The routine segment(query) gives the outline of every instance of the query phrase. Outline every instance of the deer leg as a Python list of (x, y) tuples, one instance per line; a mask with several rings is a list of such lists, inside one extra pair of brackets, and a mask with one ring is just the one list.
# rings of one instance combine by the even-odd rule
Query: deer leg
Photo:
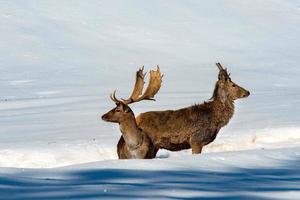
[(124, 138), (121, 136), (117, 145), (117, 152), (119, 159), (128, 159), (128, 155), (127, 157), (126, 152), (127, 154), (126, 150), (126, 146)]
[(197, 136), (193, 135), (190, 139), (190, 145), (192, 149), (192, 154), (200, 154), (202, 150), (203, 146), (201, 142), (202, 141), (198, 139), (200, 138), (196, 135)]
[(196, 145), (192, 145), (192, 154), (201, 154), (203, 146), (199, 144), (194, 144)]

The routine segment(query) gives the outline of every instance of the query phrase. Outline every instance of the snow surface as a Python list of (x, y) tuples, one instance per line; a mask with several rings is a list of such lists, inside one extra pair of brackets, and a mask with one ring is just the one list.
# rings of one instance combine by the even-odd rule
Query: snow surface
[(81, 165), (77, 165), (65, 168), (47, 169), (1, 169), (1, 198), (8, 200), (13, 199), (85, 199), (265, 199), (299, 199), (300, 157), (299, 148), (293, 149), (288, 149), (257, 151), (231, 152), (208, 154), (200, 156), (189, 155), (179, 159), (175, 158), (146, 160), (140, 161), (136, 160), (108, 161), (103, 161)]
[[(299, 199), (299, 171), (300, 125), (300, 70), (299, 66), (300, 32), (300, 2), (296, 0), (241, 1), (237, 0), (205, 0), (123, 1), (119, 0), (107, 1), (90, 0), (86, 1), (35, 1), (14, 0), (0, 2), (0, 129), (0, 193), (10, 199), (61, 199), (138, 198), (193, 199), (199, 197), (233, 199), (243, 198), (280, 199)], [(236, 112), (229, 125), (221, 130), (216, 140), (205, 148), (203, 154), (195, 156), (188, 151), (174, 152), (160, 151), (157, 159), (148, 161), (142, 160), (117, 161), (116, 145), (120, 135), (117, 125), (101, 121), (100, 116), (114, 106), (107, 96), (116, 88), (120, 97), (128, 97), (133, 86), (134, 72), (144, 64), (147, 71), (159, 63), (164, 74), (164, 81), (156, 102), (142, 102), (131, 106), (136, 114), (151, 110), (177, 109), (210, 99), (217, 76), (216, 61), (228, 67), (234, 81), (251, 92), (250, 97), (236, 102)], [(66, 168), (42, 169), (31, 169), (71, 166)], [(10, 196), (10, 191), (17, 195)]]

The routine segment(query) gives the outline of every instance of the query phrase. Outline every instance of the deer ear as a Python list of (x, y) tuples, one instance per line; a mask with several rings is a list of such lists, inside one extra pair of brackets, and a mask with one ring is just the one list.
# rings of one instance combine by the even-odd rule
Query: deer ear
[(218, 75), (218, 80), (224, 80), (224, 77), (220, 71)]
[(128, 113), (132, 110), (128, 107), (125, 108), (125, 113)]
[(218, 75), (218, 79), (221, 80), (226, 80), (229, 78), (226, 76), (226, 72), (223, 70), (221, 70)]

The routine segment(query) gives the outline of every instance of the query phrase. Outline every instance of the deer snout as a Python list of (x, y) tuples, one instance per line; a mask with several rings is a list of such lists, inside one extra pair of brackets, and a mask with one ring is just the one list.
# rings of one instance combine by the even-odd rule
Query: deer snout
[(246, 93), (242, 96), (244, 97), (248, 97), (250, 94), (249, 90), (248, 92), (247, 90)]
[(101, 116), (101, 119), (105, 121), (109, 120), (107, 119), (107, 115), (105, 114)]

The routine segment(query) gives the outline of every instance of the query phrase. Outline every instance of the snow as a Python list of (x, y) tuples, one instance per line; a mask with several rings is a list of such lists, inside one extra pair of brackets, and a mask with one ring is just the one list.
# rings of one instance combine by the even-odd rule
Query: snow
[[(115, 199), (119, 198), (192, 199), (200, 197), (210, 198), (245, 199), (299, 199), (300, 97), (299, 75), (300, 23), (299, 0), (240, 1), (236, 0), (223, 1), (211, 0), (200, 1), (190, 0), (141, 1), (133, 0), (124, 2), (120, 0), (108, 1), (35, 1), (14, 0), (0, 2), (0, 75), (0, 187), (1, 199)], [(118, 125), (101, 121), (100, 116), (114, 106), (107, 95), (116, 89), (118, 97), (128, 97), (133, 85), (133, 76), (138, 67), (145, 65), (146, 71), (159, 64), (164, 75), (163, 85), (155, 102), (142, 102), (131, 106), (136, 114), (151, 110), (160, 110), (180, 108), (208, 100), (211, 96), (217, 76), (216, 62), (221, 62), (231, 72), (233, 81), (249, 90), (252, 94), (246, 99), (237, 101), (235, 115), (228, 125), (221, 130), (216, 140), (204, 148), (202, 155), (191, 155), (190, 150), (178, 152), (160, 151), (157, 159), (118, 161), (116, 153), (116, 145), (120, 136)]]
[(211, 154), (204, 154), (200, 156), (189, 155), (180, 159), (174, 158), (149, 160), (137, 161), (139, 160), (104, 161), (72, 166), (64, 168), (46, 169), (2, 169), (0, 194), (3, 199), (11, 199), (200, 199), (299, 199), (300, 157), (299, 148), (282, 149), (259, 151), (227, 152)]

